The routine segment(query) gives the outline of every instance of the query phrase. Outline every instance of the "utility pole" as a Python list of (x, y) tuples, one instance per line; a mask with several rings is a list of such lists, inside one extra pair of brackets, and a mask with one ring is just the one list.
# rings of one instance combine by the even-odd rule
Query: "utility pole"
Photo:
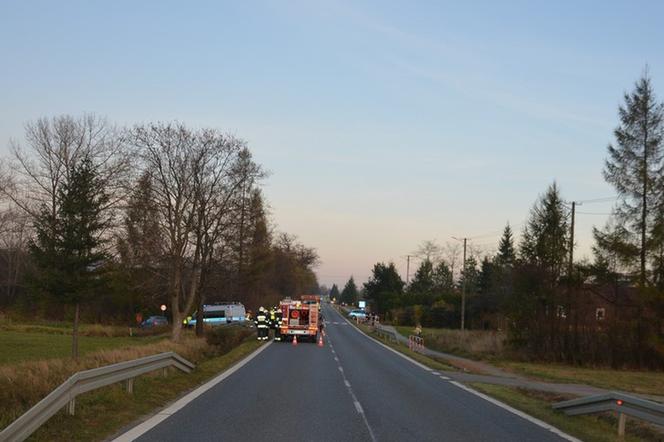
[(467, 275), (466, 274), (466, 254), (467, 238), (463, 238), (463, 272), (462, 295), (461, 318), (461, 330), (464, 331), (465, 329), (465, 301), (466, 279)]
[(406, 281), (406, 285), (408, 285), (409, 281), (409, 269), (410, 259), (410, 255), (407, 255), (407, 270)]
[(576, 202), (572, 200), (571, 213), (571, 222), (570, 235), (569, 258), (569, 266), (568, 277), (571, 280), (573, 269), (573, 261), (574, 243), (575, 221), (575, 214)]

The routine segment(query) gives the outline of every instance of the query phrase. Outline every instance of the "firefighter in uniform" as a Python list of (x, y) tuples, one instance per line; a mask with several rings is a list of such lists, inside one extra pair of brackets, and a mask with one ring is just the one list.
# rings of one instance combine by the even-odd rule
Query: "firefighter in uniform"
[(270, 321), (269, 325), (271, 329), (276, 329), (276, 322), (275, 311), (276, 311), (274, 307), (271, 307), (269, 311), (269, 319)]
[(275, 331), (274, 340), (276, 341), (280, 341), (282, 340), (280, 328), (282, 322), (283, 314), (280, 308), (275, 308), (274, 321), (274, 325)]
[(257, 340), (268, 340), (269, 328), (269, 319), (268, 314), (264, 307), (261, 306), (255, 317), (254, 321), (257, 328)]

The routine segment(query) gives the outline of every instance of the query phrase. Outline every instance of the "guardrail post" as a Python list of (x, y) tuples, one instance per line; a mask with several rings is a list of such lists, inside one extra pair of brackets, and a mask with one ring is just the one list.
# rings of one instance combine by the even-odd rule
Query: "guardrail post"
[(132, 394), (133, 394), (134, 379), (132, 377), (131, 379), (127, 379), (125, 383), (126, 391), (127, 393)]
[(164, 367), (162, 370), (162, 375), (163, 377), (167, 377), (168, 375), (168, 367)]
[(75, 408), (76, 400), (77, 399), (73, 398), (68, 402), (67, 407), (67, 413), (72, 416), (75, 415)]
[(625, 432), (626, 417), (625, 413), (619, 411), (618, 416), (618, 435), (620, 438), (624, 438)]

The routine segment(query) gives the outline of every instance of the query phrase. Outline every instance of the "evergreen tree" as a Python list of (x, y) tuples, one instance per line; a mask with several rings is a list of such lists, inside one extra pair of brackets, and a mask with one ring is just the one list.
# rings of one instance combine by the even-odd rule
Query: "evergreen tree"
[(567, 259), (569, 243), (568, 238), (569, 231), (566, 210), (557, 185), (555, 181), (540, 198), (531, 211), (530, 217), (524, 230), (520, 251), (522, 260), (529, 264), (535, 265), (543, 269), (550, 277), (549, 282), (556, 283), (561, 274)]
[(445, 261), (442, 261), (434, 268), (433, 273), (434, 291), (438, 294), (443, 295), (447, 295), (451, 294), (454, 289), (454, 284), (452, 271)]
[(465, 284), (465, 289), (467, 294), (474, 294), (478, 292), (479, 286), (479, 274), (477, 262), (475, 258), (471, 256), (466, 259), (466, 264), (462, 270), (458, 284), (460, 288)]
[(652, 230), (657, 220), (662, 218), (657, 215), (664, 209), (663, 200), (664, 196), (661, 190), (664, 183), (664, 148), (662, 144), (662, 138), (664, 134), (664, 106), (656, 100), (650, 77), (647, 71), (635, 85), (633, 92), (624, 94), (624, 105), (619, 107), (620, 125), (613, 131), (617, 143), (608, 145), (609, 158), (605, 161), (604, 176), (607, 182), (613, 185), (620, 197), (616, 212), (618, 219), (626, 224), (631, 235), (624, 238), (627, 242), (633, 236), (638, 238), (636, 243), (639, 250), (639, 281), (643, 286), (647, 281), (647, 261), (650, 255), (649, 242), (657, 237)]
[(499, 265), (513, 265), (516, 259), (516, 255), (512, 230), (508, 222), (508, 224), (505, 227), (503, 234), (500, 240), (499, 245), (498, 252), (496, 258), (496, 263)]
[(72, 347), (72, 357), (78, 358), (78, 326), (81, 303), (91, 298), (100, 282), (100, 269), (107, 257), (103, 250), (104, 240), (102, 235), (109, 224), (105, 211), (109, 198), (101, 181), (90, 159), (85, 157), (73, 170), (71, 175), (58, 191), (59, 208), (55, 220), (47, 207), (42, 207), (41, 213), (35, 221), (36, 239), (31, 245), (31, 252), (40, 273), (35, 282), (40, 289), (56, 298), (61, 303), (75, 306)]
[(433, 294), (435, 287), (433, 263), (429, 259), (425, 259), (418, 268), (408, 288), (408, 293), (427, 296)]
[(335, 284), (331, 287), (329, 295), (330, 299), (340, 301), (340, 293), (337, 285)]
[(353, 277), (351, 276), (347, 282), (344, 288), (341, 293), (341, 301), (349, 305), (354, 305), (357, 303), (359, 296), (358, 290)]
[(364, 284), (364, 291), (366, 298), (372, 301), (372, 308), (381, 314), (385, 313), (398, 305), (405, 284), (398, 273), (394, 263), (390, 263), (387, 265), (383, 263), (378, 263), (373, 266), (372, 275), (367, 283)]

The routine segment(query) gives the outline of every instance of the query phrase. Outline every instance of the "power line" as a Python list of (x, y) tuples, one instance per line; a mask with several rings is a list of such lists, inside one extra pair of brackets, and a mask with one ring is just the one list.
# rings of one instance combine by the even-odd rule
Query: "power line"
[(606, 202), (610, 202), (618, 199), (620, 197), (616, 195), (616, 196), (605, 197), (592, 199), (575, 201), (578, 203), (581, 204), (589, 204)]

